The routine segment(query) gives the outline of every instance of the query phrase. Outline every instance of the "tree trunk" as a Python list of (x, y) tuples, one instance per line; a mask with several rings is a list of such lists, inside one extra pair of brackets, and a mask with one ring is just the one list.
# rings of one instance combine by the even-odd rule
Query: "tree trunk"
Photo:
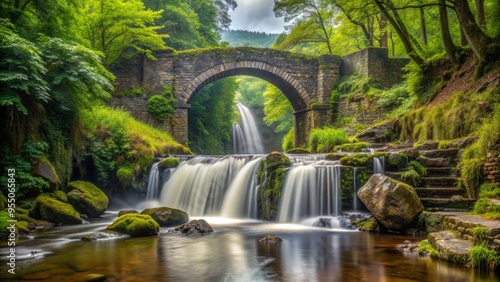
[(492, 39), (487, 36), (481, 29), (477, 24), (471, 10), (467, 0), (453, 0), (451, 2), (455, 9), (456, 14), (465, 36), (472, 50), (477, 57), (480, 61), (485, 62), (487, 56), (483, 47), (490, 43), (491, 43)]
[(382, 2), (379, 0), (375, 0), (375, 4), (379, 7), (380, 11), (383, 13), (398, 35), (405, 48), (406, 51), (409, 56), (417, 65), (421, 66), (424, 64), (424, 60), (420, 57), (414, 48), (411, 41), (409, 34), (404, 26), (400, 26), (396, 20), (392, 17), (388, 10), (384, 7)]
[(421, 7), (419, 8), (420, 16), (420, 24), (421, 28), (422, 40), (423, 43), (426, 47), (428, 45), (427, 34), (425, 16), (423, 7)]
[(468, 44), (468, 43), (462, 28), (460, 26), (460, 43), (462, 47), (467, 46)]
[(381, 14), (381, 16), (379, 22), (379, 30), (384, 30), (381, 35), (379, 41), (379, 47), (388, 48), (388, 39), (386, 27), (387, 27), (387, 20), (384, 14)]
[(476, 7), (476, 11), (478, 19), (477, 22), (480, 28), (485, 29), (486, 27), (485, 15), (484, 6), (484, 0), (477, 0), (475, 1)]
[(448, 57), (453, 64), (456, 64), (457, 62), (455, 58), (456, 48), (453, 42), (450, 32), (449, 28), (449, 24), (446, 4), (446, 0), (439, 0), (440, 5), (439, 8), (439, 13), (441, 32), (442, 38), (446, 53)]

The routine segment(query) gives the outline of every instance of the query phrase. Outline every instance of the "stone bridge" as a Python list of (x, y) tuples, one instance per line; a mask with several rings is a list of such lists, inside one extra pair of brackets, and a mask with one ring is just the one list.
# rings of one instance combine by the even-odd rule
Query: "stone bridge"
[[(311, 129), (323, 126), (331, 119), (330, 96), (335, 83), (342, 74), (347, 74), (363, 69), (368, 62), (373, 65), (369, 56), (374, 50), (376, 54), (381, 53), (384, 60), (387, 61), (387, 49), (371, 48), (347, 60), (335, 55), (312, 56), (270, 49), (243, 47), (186, 50), (177, 52), (169, 50), (155, 53), (156, 61), (140, 57), (129, 61), (112, 71), (116, 76), (115, 87), (117, 93), (124, 93), (134, 87), (142, 87), (143, 93), (139, 96), (128, 95), (114, 98), (110, 101), (110, 105), (123, 107), (131, 112), (138, 119), (166, 130), (178, 141), (184, 144), (187, 140), (188, 112), (192, 97), (205, 86), (224, 77), (239, 75), (246, 75), (260, 78), (271, 83), (280, 89), (289, 100), (294, 110), (295, 147), (304, 144)], [(149, 96), (161, 93), (164, 87), (171, 87), (178, 102), (174, 116), (171, 120), (161, 122), (155, 119), (147, 110), (147, 103)]]

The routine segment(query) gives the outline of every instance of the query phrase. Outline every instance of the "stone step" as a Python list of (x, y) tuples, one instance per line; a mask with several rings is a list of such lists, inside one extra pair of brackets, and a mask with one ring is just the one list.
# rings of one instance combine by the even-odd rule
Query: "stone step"
[(386, 143), (369, 143), (369, 147), (375, 149), (377, 149), (385, 147), (388, 144)]
[(428, 234), (428, 241), (436, 250), (438, 254), (439, 258), (455, 263), (463, 264), (464, 265), (468, 263), (469, 259), (469, 254), (470, 250), (473, 246), (471, 241), (462, 239), (450, 231), (440, 231)]
[(459, 176), (459, 169), (455, 167), (426, 167), (426, 172), (427, 172), (426, 176), (432, 177), (433, 176), (449, 176), (453, 177), (455, 176)]
[(455, 148), (449, 148), (451, 149), (446, 149), (426, 150), (420, 150), (420, 154), (427, 158), (441, 158), (452, 159), (456, 158), (459, 151), (459, 149)]
[(447, 177), (438, 176), (434, 177), (422, 177), (421, 179), (421, 183), (420, 187), (450, 187), (455, 186), (458, 180), (456, 177)]
[(461, 236), (466, 239), (472, 239), (474, 235), (473, 232), (473, 228), (480, 226), (487, 228), (489, 232), (487, 239), (493, 244), (500, 245), (500, 221), (490, 220), (485, 220), (479, 216), (467, 214), (457, 214), (444, 217), (442, 227), (446, 229), (453, 230), (460, 232)]
[(464, 196), (464, 192), (462, 189), (454, 187), (444, 187), (440, 188), (415, 188), (415, 190), (420, 198), (450, 198), (453, 196)]
[(468, 211), (472, 209), (474, 204), (476, 200), (474, 199), (461, 199), (441, 198), (419, 198), (425, 208), (429, 208), (441, 210), (460, 211), (458, 210), (464, 211)]
[(451, 161), (447, 158), (429, 158), (422, 156), (421, 156), (416, 159), (424, 166), (427, 167), (449, 167), (454, 162), (449, 162)]

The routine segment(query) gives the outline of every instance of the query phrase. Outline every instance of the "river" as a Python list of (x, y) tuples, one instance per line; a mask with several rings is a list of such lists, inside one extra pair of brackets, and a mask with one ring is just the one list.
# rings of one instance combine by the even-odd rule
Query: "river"
[[(8, 251), (4, 243), (0, 250), (2, 259), (1, 272), (1, 281), (81, 281), (89, 274), (105, 274), (108, 281), (275, 281), (495, 281), (495, 277), (482, 276), (477, 270), (398, 250), (395, 245), (407, 240), (415, 241), (421, 238), (398, 235), (381, 235), (342, 229), (325, 229), (295, 224), (282, 224), (259, 221), (204, 217), (213, 227), (215, 232), (208, 235), (188, 235), (177, 233), (169, 233), (158, 236), (137, 238), (123, 237), (87, 242), (79, 239), (85, 234), (104, 230), (116, 216), (116, 212), (107, 212), (103, 219), (82, 225), (65, 226), (37, 230), (31, 236), (18, 239), (16, 275), (8, 274), (5, 259)], [(270, 232), (284, 239), (279, 243), (263, 243), (258, 240)], [(33, 250), (38, 251), (33, 258), (29, 253)], [(163, 228), (161, 233), (166, 233), (167, 229)]]

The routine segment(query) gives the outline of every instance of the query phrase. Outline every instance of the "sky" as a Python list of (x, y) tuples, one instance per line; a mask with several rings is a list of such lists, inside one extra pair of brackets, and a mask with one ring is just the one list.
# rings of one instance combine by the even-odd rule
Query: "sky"
[(230, 11), (230, 14), (232, 21), (230, 29), (236, 30), (237, 29), (242, 30), (257, 31), (269, 33), (280, 33), (284, 31), (284, 22), (283, 18), (276, 18), (273, 11), (274, 4), (274, 0), (236, 0), (238, 6), (234, 11)]

